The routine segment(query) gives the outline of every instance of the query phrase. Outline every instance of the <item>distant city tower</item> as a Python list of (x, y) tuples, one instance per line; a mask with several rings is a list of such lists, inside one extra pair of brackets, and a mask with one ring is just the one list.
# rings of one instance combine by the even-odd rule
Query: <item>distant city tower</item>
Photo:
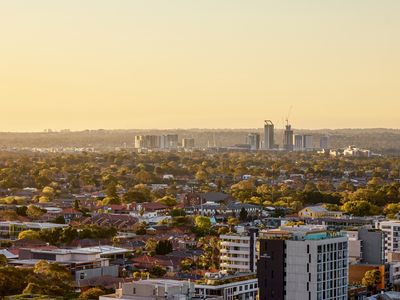
[(247, 137), (247, 144), (250, 145), (250, 150), (259, 150), (260, 148), (260, 134), (258, 133), (249, 133)]
[(264, 143), (263, 148), (269, 150), (274, 148), (274, 124), (269, 120), (265, 120), (264, 127)]
[(287, 123), (285, 128), (284, 135), (284, 141), (283, 145), (285, 150), (288, 151), (293, 151), (293, 136), (294, 134), (290, 124), (289, 125), (288, 120), (286, 120)]

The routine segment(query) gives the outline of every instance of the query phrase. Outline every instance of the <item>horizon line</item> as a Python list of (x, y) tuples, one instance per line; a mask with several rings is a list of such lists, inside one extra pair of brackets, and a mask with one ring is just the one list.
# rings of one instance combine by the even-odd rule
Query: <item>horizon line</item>
[[(58, 129), (48, 128), (44, 129), (41, 131), (1, 131), (0, 129), (0, 134), (24, 134), (28, 133), (32, 134), (43, 133), (76, 133), (90, 131), (171, 131), (175, 130), (179, 131), (204, 130), (216, 131), (221, 130), (221, 131), (232, 130), (238, 131), (243, 130), (243, 131), (256, 130), (263, 130), (263, 127), (254, 128), (250, 127), (246, 128), (245, 127), (231, 128), (205, 127), (201, 128), (192, 127), (194, 128), (104, 128), (88, 129), (90, 128), (83, 129), (79, 129), (75, 130), (67, 128)], [(300, 131), (304, 130), (311, 131), (327, 131), (350, 130), (388, 130), (395, 131), (400, 130), (400, 128), (380, 127), (345, 127), (341, 128), (292, 128), (292, 130), (296, 130)], [(276, 128), (275, 126), (275, 130), (284, 130), (284, 128)], [(49, 132), (45, 131), (47, 130), (52, 130)]]

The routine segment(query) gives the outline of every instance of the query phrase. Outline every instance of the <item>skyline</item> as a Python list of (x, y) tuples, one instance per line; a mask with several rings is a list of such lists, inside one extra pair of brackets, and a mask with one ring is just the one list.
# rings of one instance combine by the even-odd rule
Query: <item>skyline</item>
[(321, 129), (352, 128), (399, 128), (400, 86), (396, 79), (400, 77), (400, 40), (396, 38), (400, 32), (400, 1), (336, 1), (331, 3), (316, 1), (254, 1), (252, 6), (240, 1), (214, 1), (190, 2), (186, 1), (162, 2), (119, 1), (117, 5), (109, 1), (26, 1), (4, 1), (0, 14), (0, 24), (3, 43), (0, 52), (0, 99), (2, 106), (0, 131), (23, 132), (39, 132), (46, 128), (80, 130), (90, 129), (209, 128), (261, 128), (264, 119), (271, 119), (280, 129), (292, 105), (290, 123), (296, 128)]

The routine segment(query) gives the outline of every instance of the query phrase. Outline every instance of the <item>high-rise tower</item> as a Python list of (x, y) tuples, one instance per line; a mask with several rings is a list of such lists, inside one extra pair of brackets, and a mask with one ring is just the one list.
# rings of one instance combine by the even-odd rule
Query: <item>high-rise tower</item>
[(274, 147), (274, 124), (269, 120), (265, 120), (264, 127), (264, 143), (263, 148), (267, 150), (273, 149)]
[(284, 135), (284, 140), (283, 145), (285, 150), (288, 151), (293, 151), (293, 131), (290, 124), (289, 125), (288, 121), (287, 119), (287, 124), (285, 128)]

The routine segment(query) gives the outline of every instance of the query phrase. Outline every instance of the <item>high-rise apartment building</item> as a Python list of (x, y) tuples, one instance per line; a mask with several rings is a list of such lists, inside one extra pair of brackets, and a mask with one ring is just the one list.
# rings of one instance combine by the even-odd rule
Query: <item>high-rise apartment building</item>
[(317, 227), (305, 226), (298, 227), (284, 227), (280, 229), (270, 230), (260, 232), (259, 248), (260, 256), (257, 267), (259, 286), (259, 299), (310, 300), (346, 300), (348, 287), (348, 237), (340, 233), (332, 233)]
[(162, 135), (160, 138), (160, 148), (165, 149), (176, 149), (178, 146), (178, 135), (176, 134), (168, 134), (166, 135)]
[(291, 127), (291, 125), (287, 124), (284, 131), (284, 140), (283, 144), (284, 150), (289, 151), (293, 151), (293, 131)]
[(304, 135), (303, 136), (303, 146), (304, 150), (312, 150), (314, 148), (313, 145), (313, 136), (308, 134)]
[(250, 230), (248, 234), (238, 234), (232, 233), (220, 236), (221, 251), (220, 262), (220, 269), (223, 271), (238, 272), (243, 273), (256, 271), (256, 246), (257, 230)]
[(261, 144), (260, 138), (260, 134), (258, 133), (249, 133), (247, 137), (247, 144), (250, 145), (250, 150), (259, 150), (260, 148), (260, 142)]
[(161, 144), (161, 140), (160, 136), (154, 135), (138, 135), (136, 136), (135, 137), (135, 148), (138, 149), (143, 149), (141, 148), (149, 149), (153, 149), (160, 148)]
[(322, 136), (320, 139), (320, 148), (323, 149), (329, 149), (329, 137), (327, 136)]
[(182, 147), (186, 149), (191, 149), (195, 147), (195, 142), (194, 138), (183, 138), (182, 141)]
[(297, 151), (302, 151), (303, 149), (303, 135), (295, 135), (294, 138), (294, 150)]
[(264, 142), (263, 149), (268, 150), (274, 149), (275, 148), (274, 141), (274, 124), (269, 120), (265, 120), (264, 127)]

